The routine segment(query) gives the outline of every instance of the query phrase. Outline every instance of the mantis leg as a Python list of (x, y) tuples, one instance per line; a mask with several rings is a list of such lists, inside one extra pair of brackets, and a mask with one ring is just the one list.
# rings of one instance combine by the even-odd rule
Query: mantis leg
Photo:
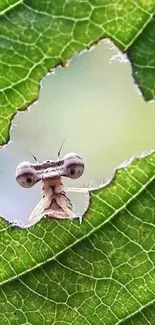
[[(82, 222), (82, 218), (81, 216), (77, 216), (71, 209), (72, 208), (68, 207), (69, 199), (65, 196), (60, 194), (60, 195), (57, 196), (56, 201), (57, 203), (66, 214), (67, 215), (67, 219), (72, 219), (79, 218), (80, 223)], [(70, 207), (70, 204), (69, 205)]]
[(93, 188), (80, 188), (69, 187), (65, 188), (65, 191), (68, 192), (80, 193), (84, 193), (89, 194), (90, 191), (95, 189)]

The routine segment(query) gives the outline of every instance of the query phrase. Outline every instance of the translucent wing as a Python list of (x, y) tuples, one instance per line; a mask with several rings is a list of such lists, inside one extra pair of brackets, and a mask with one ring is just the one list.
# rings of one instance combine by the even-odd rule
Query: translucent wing
[(44, 212), (46, 208), (50, 205), (51, 200), (50, 196), (45, 196), (47, 197), (42, 198), (36, 206), (31, 213), (30, 217), (29, 215), (29, 220), (30, 224), (34, 224), (36, 223), (44, 217)]
[[(35, 224), (42, 219), (45, 215), (45, 211), (46, 211), (46, 215), (52, 216), (58, 219), (72, 219), (79, 218), (80, 224), (82, 221), (82, 217), (74, 214), (70, 205), (70, 201), (66, 195), (65, 192), (84, 193), (89, 195), (89, 192), (90, 188), (70, 188), (68, 187), (64, 189), (64, 188), (59, 192), (55, 195), (54, 196), (51, 194), (51, 190), (50, 186), (49, 189), (47, 186), (46, 192), (46, 194), (44, 189), (44, 196), (39, 202), (33, 210), (30, 216), (29, 217), (29, 222), (31, 225)], [(54, 197), (56, 202), (51, 208), (52, 197)], [(55, 204), (59, 206), (55, 206), (55, 205)]]

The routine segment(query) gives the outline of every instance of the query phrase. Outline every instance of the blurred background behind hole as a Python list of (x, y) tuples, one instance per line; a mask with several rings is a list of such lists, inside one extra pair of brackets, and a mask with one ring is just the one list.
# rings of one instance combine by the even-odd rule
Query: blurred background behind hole
[[(41, 193), (39, 183), (33, 189), (25, 189), (19, 186), (15, 179), (15, 170), (17, 165), (24, 160), (34, 161), (29, 152), (36, 156), (39, 161), (50, 159), (56, 159), (58, 151), (63, 141), (65, 140), (61, 153), (61, 157), (69, 151), (77, 152), (83, 157), (85, 164), (85, 174), (78, 180), (69, 180), (64, 182), (72, 187), (87, 186), (90, 182), (93, 187), (112, 174), (114, 168), (132, 155), (154, 147), (155, 139), (155, 130), (154, 126), (155, 114), (155, 104), (146, 103), (139, 94), (134, 83), (129, 62), (121, 63), (117, 60), (109, 60), (118, 53), (117, 49), (111, 49), (110, 45), (103, 41), (92, 50), (83, 53), (74, 57), (67, 68), (57, 68), (54, 74), (49, 75), (44, 78), (39, 96), (39, 101), (33, 104), (28, 112), (19, 112), (12, 123), (17, 126), (11, 127), (11, 141), (0, 153), (0, 177), (1, 181), (0, 194), (0, 212), (8, 221), (17, 219), (27, 222), (27, 218), (34, 207), (40, 199)], [(71, 194), (72, 199), (76, 206), (75, 211), (81, 214), (87, 206), (88, 197), (81, 197)]]

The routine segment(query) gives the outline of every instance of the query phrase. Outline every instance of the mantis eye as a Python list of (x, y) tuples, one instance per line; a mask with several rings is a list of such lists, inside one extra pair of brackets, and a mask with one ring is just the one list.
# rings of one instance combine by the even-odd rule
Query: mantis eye
[(80, 177), (83, 173), (84, 169), (84, 165), (82, 164), (73, 164), (69, 166), (68, 165), (67, 170), (68, 176), (73, 179), (76, 179)]
[(64, 163), (66, 171), (67, 176), (73, 179), (77, 179), (78, 178), (83, 174), (84, 170), (84, 165), (83, 161), (81, 157), (75, 153), (68, 153), (64, 158)]
[(29, 162), (22, 162), (17, 166), (16, 173), (16, 179), (20, 186), (24, 187), (25, 188), (29, 188), (33, 186), (38, 180), (37, 181), (36, 173), (34, 169)]
[(32, 187), (35, 183), (35, 179), (33, 174), (29, 173), (26, 173), (22, 175), (17, 177), (16, 179), (20, 186), (27, 188), (28, 188)]

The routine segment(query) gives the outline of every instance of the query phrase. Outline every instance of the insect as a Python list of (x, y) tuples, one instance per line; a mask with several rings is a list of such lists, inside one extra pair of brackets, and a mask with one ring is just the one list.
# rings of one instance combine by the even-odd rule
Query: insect
[(74, 214), (72, 204), (66, 193), (65, 187), (62, 180), (62, 177), (67, 177), (73, 179), (77, 179), (83, 174), (84, 170), (84, 163), (81, 157), (76, 153), (67, 153), (62, 159), (52, 160), (45, 161), (41, 163), (36, 162), (34, 164), (27, 161), (22, 162), (17, 166), (16, 171), (16, 179), (20, 186), (27, 188), (30, 188), (40, 181), (42, 182), (42, 197), (40, 201), (34, 209), (29, 217), (30, 224), (33, 224), (40, 220), (43, 217), (47, 216), (56, 218), (61, 219), (70, 219), (79, 218), (81, 224), (82, 218)]

